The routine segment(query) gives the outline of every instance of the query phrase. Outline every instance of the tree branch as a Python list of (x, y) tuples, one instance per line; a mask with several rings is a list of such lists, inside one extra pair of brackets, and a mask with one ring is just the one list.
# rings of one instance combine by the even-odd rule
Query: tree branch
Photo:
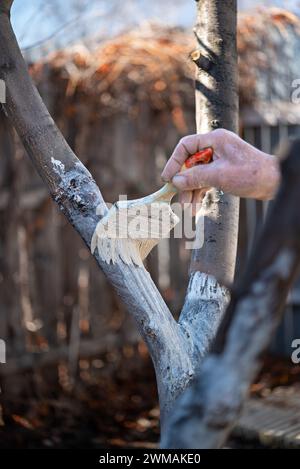
[[(197, 131), (203, 133), (220, 128), (225, 128), (234, 132), (238, 132), (238, 82), (236, 33), (237, 27), (237, 0), (226, 0), (221, 2), (214, 0), (203, 0), (197, 4), (198, 12), (195, 32), (198, 43), (198, 52), (202, 57), (206, 57), (211, 66), (204, 68), (198, 63), (196, 82), (196, 109)], [(206, 200), (204, 227), (205, 242), (202, 248), (194, 250), (191, 263), (191, 271), (200, 271), (214, 276), (223, 286), (232, 284), (235, 269), (237, 238), (239, 201), (236, 197), (213, 190), (208, 193)]]
[(11, 6), (12, 6), (14, 0), (2, 0), (0, 6), (0, 13), (2, 12), (6, 14), (6, 15), (10, 15)]
[[(195, 345), (194, 350), (195, 367), (206, 353), (214, 337), (229, 300), (229, 292), (226, 287), (230, 286), (234, 278), (238, 233), (239, 203), (238, 198), (213, 189), (208, 192), (204, 202), (205, 206), (204, 229), (204, 242), (202, 248), (193, 250), (190, 269), (190, 279), (184, 306), (180, 318), (180, 322), (184, 328), (190, 331)], [(197, 66), (196, 83), (196, 110), (197, 132), (205, 133), (219, 127), (238, 132), (238, 123), (237, 49), (236, 42), (237, 4), (236, 0), (225, 0), (221, 2), (214, 0), (203, 0), (197, 3), (198, 13), (195, 31), (199, 49), (190, 55)]]
[[(5, 81), (7, 101), (3, 108), (11, 123), (15, 128), (34, 165), (47, 185), (53, 198), (85, 242), (89, 247), (93, 232), (99, 219), (96, 215), (96, 207), (102, 205), (104, 214), (107, 209), (98, 187), (88, 171), (71, 150), (50, 116), (29, 75), (10, 24), (9, 18), (11, 1), (2, 1), (0, 12), (0, 78)], [(136, 320), (141, 334), (148, 345), (155, 366), (163, 409), (168, 407), (170, 399), (177, 395), (179, 388), (190, 379), (191, 365), (184, 337), (147, 271), (143, 268), (124, 265), (108, 265), (95, 256), (99, 265)]]
[(231, 302), (224, 317), (211, 353), (204, 361), (196, 380), (178, 401), (175, 411), (171, 418), (166, 437), (163, 442), (163, 447), (174, 448), (217, 448), (223, 445), (229, 432), (237, 419), (250, 385), (261, 366), (261, 356), (270, 342), (273, 333), (281, 318), (288, 292), (299, 271), (300, 265), (300, 214), (297, 201), (300, 197), (300, 140), (296, 140), (287, 151), (288, 158), (282, 165), (283, 180), (279, 193), (266, 222), (263, 232), (257, 245), (253, 252), (246, 272), (239, 286), (234, 289)]

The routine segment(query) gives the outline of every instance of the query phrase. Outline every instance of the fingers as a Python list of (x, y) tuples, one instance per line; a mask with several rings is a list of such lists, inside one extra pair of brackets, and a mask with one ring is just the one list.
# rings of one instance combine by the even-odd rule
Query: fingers
[(212, 132), (202, 135), (198, 134), (190, 135), (185, 137), (180, 140), (173, 153), (166, 165), (163, 171), (162, 176), (163, 180), (168, 181), (172, 179), (175, 174), (179, 172), (185, 160), (191, 155), (202, 149), (212, 145)]
[(183, 206), (184, 209), (188, 209), (192, 216), (195, 216), (200, 209), (202, 205), (202, 203), (207, 191), (211, 188), (208, 187), (206, 188), (199, 189), (192, 191), (184, 191), (179, 194), (179, 201)]
[(204, 188), (211, 187), (215, 187), (219, 188), (220, 174), (220, 170), (219, 166), (217, 162), (213, 162), (207, 165), (198, 165), (193, 168), (186, 170), (179, 174), (177, 174), (173, 177), (172, 182), (176, 188), (180, 191), (187, 191)]

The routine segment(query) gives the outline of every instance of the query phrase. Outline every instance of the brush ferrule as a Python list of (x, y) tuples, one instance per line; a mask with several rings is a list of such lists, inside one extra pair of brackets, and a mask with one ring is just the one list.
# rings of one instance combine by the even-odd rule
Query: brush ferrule
[(176, 187), (171, 183), (166, 183), (161, 189), (147, 197), (147, 203), (149, 200), (149, 203), (163, 201), (170, 201), (178, 192)]

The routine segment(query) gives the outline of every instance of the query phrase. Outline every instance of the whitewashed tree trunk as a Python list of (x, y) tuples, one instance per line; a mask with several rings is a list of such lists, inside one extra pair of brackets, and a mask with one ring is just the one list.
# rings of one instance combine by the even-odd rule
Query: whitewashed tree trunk
[[(211, 277), (202, 278), (198, 273), (194, 273), (186, 304), (179, 324), (175, 321), (147, 271), (143, 268), (123, 264), (117, 265), (108, 265), (95, 255), (97, 262), (126, 305), (130, 314), (134, 317), (143, 338), (147, 344), (155, 367), (160, 401), (162, 428), (175, 400), (187, 386), (195, 374), (195, 370), (199, 363), (199, 354), (202, 356), (211, 340), (216, 324), (219, 320), (219, 310), (224, 301), (228, 301), (228, 291)], [(86, 244), (90, 246), (91, 238), (99, 219), (95, 209), (101, 204), (105, 213), (107, 209), (100, 191), (91, 175), (72, 151), (53, 121), (33, 84), (20, 51), (10, 23), (10, 10), (13, 0), (2, 0), (0, 6), (0, 79), (5, 80), (7, 101), (2, 107), (10, 122), (15, 128), (32, 162), (47, 186), (54, 200)], [(195, 302), (195, 294), (203, 289), (203, 285), (213, 301), (207, 303), (207, 296)], [(188, 303), (192, 307), (187, 310)]]

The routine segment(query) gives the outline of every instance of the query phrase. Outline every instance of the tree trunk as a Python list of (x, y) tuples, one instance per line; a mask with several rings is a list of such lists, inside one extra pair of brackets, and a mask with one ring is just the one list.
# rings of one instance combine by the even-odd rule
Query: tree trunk
[[(212, 189), (208, 192), (203, 204), (205, 212), (204, 221), (200, 211), (200, 219), (197, 223), (204, 223), (204, 242), (201, 248), (193, 250), (190, 268), (190, 279), (184, 306), (180, 318), (180, 324), (194, 340), (198, 347), (194, 349), (195, 362), (198, 359), (198, 364), (207, 352), (219, 325), (229, 300), (229, 291), (227, 287), (231, 285), (234, 277), (238, 234), (239, 201), (237, 197), (224, 193), (216, 189)], [(204, 133), (221, 127), (236, 132), (238, 131), (238, 82), (236, 33), (237, 27), (237, 0), (225, 0), (221, 2), (216, 0), (202, 0), (197, 3), (198, 13), (195, 33), (199, 47), (191, 55), (197, 67), (196, 82), (196, 110), (197, 132)], [(196, 319), (198, 327), (193, 327)]]
[[(237, 27), (237, 0), (226, 0), (221, 2), (216, 0), (200, 0), (198, 4), (198, 18), (195, 32), (199, 46), (196, 62), (198, 67), (196, 81), (196, 110), (197, 132), (204, 133), (219, 128), (224, 128), (238, 133), (238, 82), (236, 33)], [(200, 271), (212, 275), (223, 285), (230, 285), (233, 280), (235, 268), (238, 226), (239, 198), (214, 189), (209, 192), (206, 202), (204, 225), (205, 242), (202, 248), (193, 251), (191, 266), (191, 272)]]

